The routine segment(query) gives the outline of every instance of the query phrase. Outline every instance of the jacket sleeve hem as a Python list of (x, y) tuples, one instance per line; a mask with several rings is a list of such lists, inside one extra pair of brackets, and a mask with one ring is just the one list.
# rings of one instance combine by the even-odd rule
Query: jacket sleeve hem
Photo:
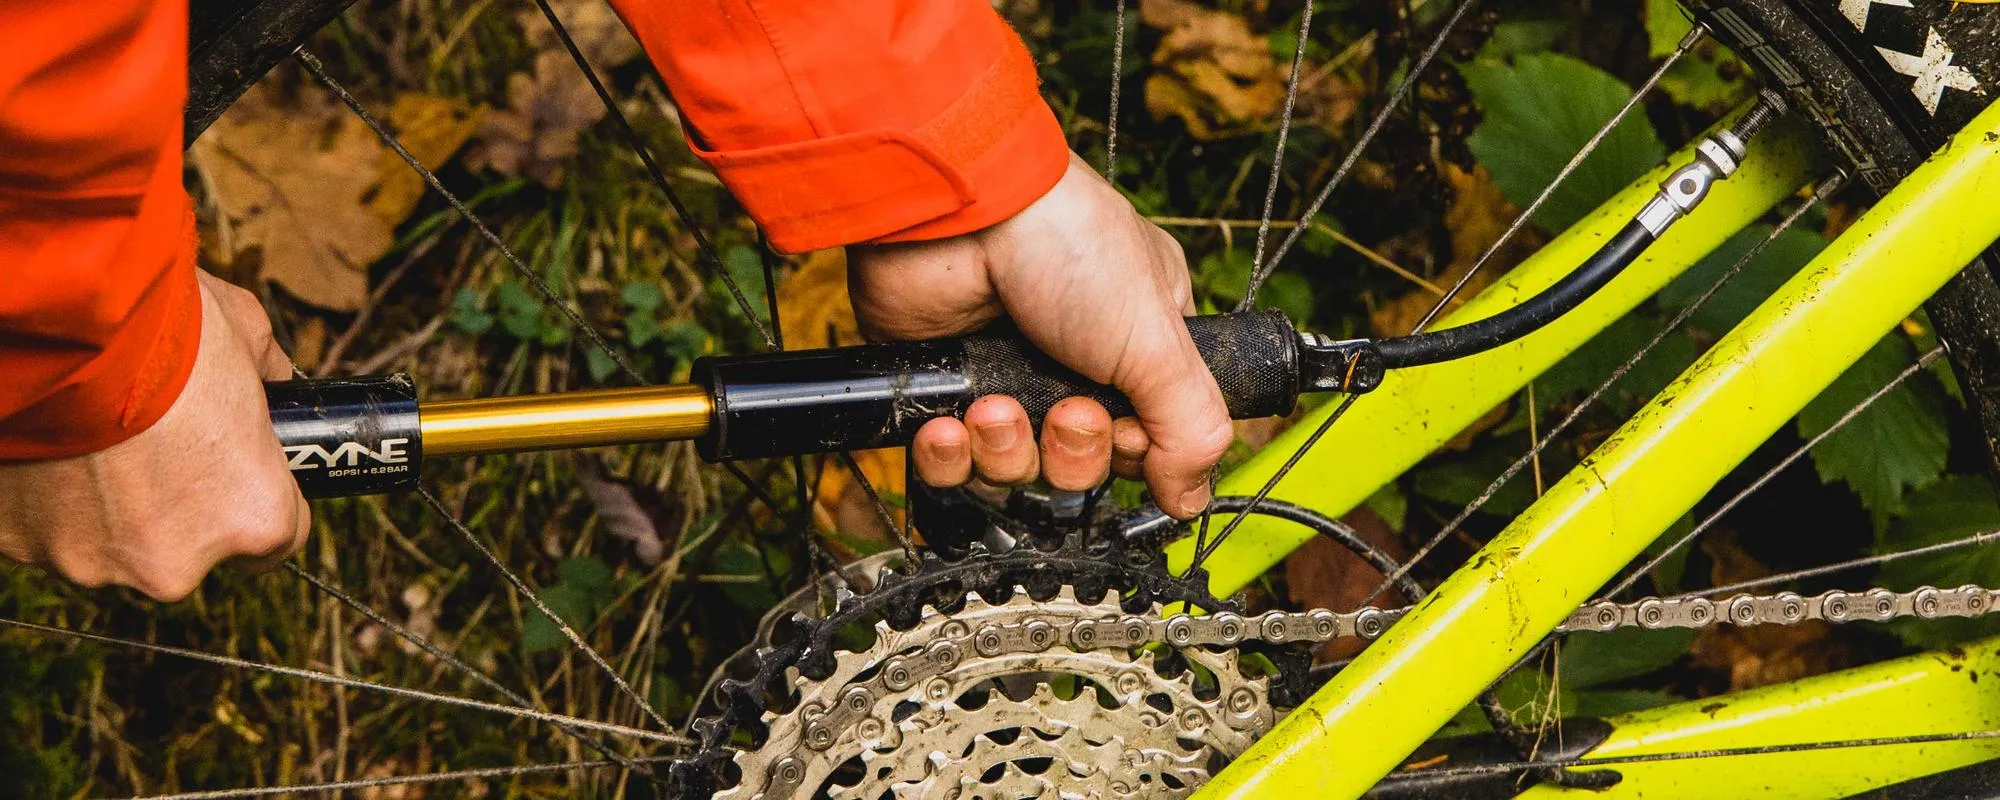
[(49, 460), (90, 454), (118, 444), (150, 428), (172, 407), (183, 391), (199, 351), (202, 310), (196, 275), (192, 215), (184, 222), (183, 239), (173, 266), (163, 272), (112, 339), (88, 361), (80, 365), (51, 392), (0, 420), (0, 462)]
[(1006, 42), (993, 65), (938, 115), (912, 130), (876, 129), (761, 148), (713, 151), (694, 143), (695, 150), (765, 230), (773, 246), (786, 253), (850, 244), (935, 239), (977, 230), (1013, 216), (1053, 187), (1068, 164), (1068, 148), (1054, 115), (1040, 95), (1033, 58), (1013, 32), (996, 19), (991, 21)]

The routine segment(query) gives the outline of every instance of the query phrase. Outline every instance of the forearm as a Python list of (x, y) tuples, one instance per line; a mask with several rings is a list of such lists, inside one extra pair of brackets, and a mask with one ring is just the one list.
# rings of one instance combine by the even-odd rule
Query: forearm
[(1039, 95), (1033, 61), (1013, 31), (981, 0), (612, 0), (663, 75), (690, 126), (697, 154), (710, 164), (782, 251), (799, 251), (853, 243), (935, 239), (985, 228), (1014, 214), (1055, 185), (1067, 164), (1067, 147), (1052, 113)]

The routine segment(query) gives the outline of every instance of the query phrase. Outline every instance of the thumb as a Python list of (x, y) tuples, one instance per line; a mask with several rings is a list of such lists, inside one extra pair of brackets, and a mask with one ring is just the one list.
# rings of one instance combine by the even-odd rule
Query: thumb
[(1113, 383), (1126, 393), (1151, 444), (1144, 457), (1143, 471), (1155, 501), (1162, 510), (1180, 520), (1198, 515), (1210, 502), (1208, 477), (1234, 437), (1222, 393), (1190, 337), (1183, 320), (1164, 313), (1154, 322), (1135, 331), (1120, 366), (1128, 366)]

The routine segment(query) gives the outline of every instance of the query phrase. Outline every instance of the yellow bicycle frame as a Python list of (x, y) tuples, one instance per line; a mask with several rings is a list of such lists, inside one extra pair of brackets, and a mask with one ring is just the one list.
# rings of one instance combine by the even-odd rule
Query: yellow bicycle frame
[[(2000, 192), (2000, 104), (1985, 111), (1833, 243), (1393, 628), (1198, 794), (1199, 798), (1354, 797), (1375, 784), (1684, 513), (1716, 482), (2000, 234), (2000, 215), (1989, 211)], [(1352, 409), (1272, 496), (1341, 515), (1697, 261), (1721, 241), (1806, 183), (1817, 155), (1796, 127), (1767, 131), (1739, 172), (1595, 298), (1550, 326), (1508, 347), (1457, 362), (1401, 372)], [(1597, 752), (1607, 755), (2000, 728), (2000, 693), (1979, 691), (1962, 673), (1994, 672), (2000, 652), (2000, 639), (1958, 656), (1960, 669), (1940, 668), (1934, 653), (1714, 701), (1663, 708), (1613, 720), (1617, 731)], [(1620, 767), (1626, 778), (1613, 793), (1653, 796), (1839, 796), (1992, 757), (2000, 746), (1990, 741), (1890, 748), (1748, 756)], [(1461, 324), (1507, 307), (1566, 273), (1636, 211), (1664, 173), (1657, 170), (1636, 182), (1442, 324)], [(1278, 562), (1311, 533), (1291, 523), (1252, 517), (1208, 560), (1216, 592), (1233, 592)], [(1223, 494), (1247, 494), (1265, 482), (1319, 418), (1310, 416), (1223, 482)], [(1185, 565), (1192, 548), (1183, 541), (1169, 554)]]

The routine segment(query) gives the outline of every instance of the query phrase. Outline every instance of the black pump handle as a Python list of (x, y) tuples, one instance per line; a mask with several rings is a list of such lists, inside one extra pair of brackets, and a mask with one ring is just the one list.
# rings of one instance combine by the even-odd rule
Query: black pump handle
[[(1115, 418), (1133, 414), (1131, 403), (1121, 392), (1087, 379), (1047, 357), (1014, 332), (990, 332), (955, 339), (878, 344), (822, 350), (698, 359), (693, 380), (709, 389), (715, 402), (712, 426), (696, 445), (709, 461), (771, 457), (906, 444), (922, 424), (937, 416), (961, 415), (977, 397), (1003, 393), (1019, 400), (1037, 427), (1056, 402), (1071, 396), (1086, 396), (1100, 401)], [(1222, 391), (1232, 417), (1242, 419), (1290, 413), (1301, 390), (1300, 338), (1280, 311), (1259, 311), (1188, 318), (1188, 331)]]

